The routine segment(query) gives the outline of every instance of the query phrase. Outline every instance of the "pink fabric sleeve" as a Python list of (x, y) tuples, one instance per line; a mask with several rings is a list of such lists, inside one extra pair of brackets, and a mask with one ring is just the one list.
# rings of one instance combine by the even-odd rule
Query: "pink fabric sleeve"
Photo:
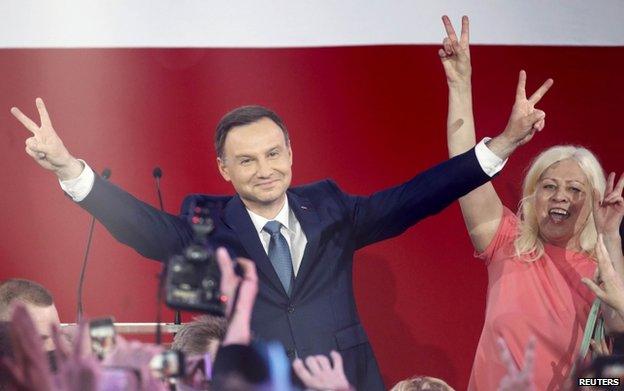
[(517, 216), (509, 209), (503, 206), (503, 214), (496, 233), (493, 238), (484, 251), (480, 253), (475, 251), (474, 256), (484, 260), (487, 266), (493, 259), (501, 259), (500, 251), (513, 249), (513, 243), (517, 236), (519, 220)]

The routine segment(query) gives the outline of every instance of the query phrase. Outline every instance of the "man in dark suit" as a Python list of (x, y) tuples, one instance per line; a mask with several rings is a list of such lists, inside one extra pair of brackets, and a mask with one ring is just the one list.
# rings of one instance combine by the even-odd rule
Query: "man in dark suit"
[(286, 127), (276, 114), (260, 106), (242, 107), (227, 114), (218, 125), (215, 138), (220, 174), (233, 185), (237, 194), (233, 196), (190, 195), (182, 206), (182, 216), (174, 216), (157, 210), (96, 175), (85, 163), (71, 156), (54, 131), (42, 100), (36, 99), (42, 123), (38, 126), (14, 107), (11, 111), (34, 135), (26, 141), (26, 152), (44, 167), (56, 173), (64, 190), (85, 209), (97, 217), (118, 240), (132, 247), (146, 257), (163, 261), (181, 250), (192, 239), (192, 230), (184, 215), (189, 205), (199, 199), (218, 204), (216, 227), (211, 238), (216, 245), (226, 246), (233, 255), (254, 259), (258, 269), (260, 289), (252, 320), (252, 328), (259, 338), (281, 341), (291, 359), (337, 350), (342, 354), (347, 378), (358, 390), (380, 390), (384, 388), (374, 355), (358, 316), (352, 288), (352, 265), (354, 252), (363, 246), (398, 235), (424, 217), (437, 213), (456, 199), (489, 180), (528, 133), (535, 131), (534, 125), (543, 119), (544, 113), (539, 111), (527, 114), (513, 112), (505, 131), (495, 138), (478, 144), (476, 148), (423, 172), (408, 182), (366, 197), (347, 195), (330, 179), (290, 189), (293, 155)]

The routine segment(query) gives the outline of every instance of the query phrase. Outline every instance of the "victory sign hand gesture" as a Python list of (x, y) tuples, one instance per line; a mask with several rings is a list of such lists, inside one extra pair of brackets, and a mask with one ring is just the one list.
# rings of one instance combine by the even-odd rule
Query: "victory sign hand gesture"
[(467, 16), (462, 16), (462, 25), (460, 39), (458, 40), (456, 33), (448, 16), (444, 15), (442, 19), (447, 35), (443, 42), (443, 48), (439, 49), (438, 54), (442, 62), (446, 75), (448, 84), (465, 83), (469, 83), (471, 76), (471, 69), (469, 43), (469, 20)]
[(62, 180), (72, 179), (78, 176), (82, 171), (82, 164), (76, 159), (72, 157), (55, 131), (52, 124), (44, 103), (41, 98), (36, 98), (36, 104), (40, 118), (41, 125), (38, 125), (16, 107), (11, 108), (11, 112), (33, 135), (26, 140), (25, 152), (30, 156), (41, 166), (46, 169), (52, 171)]
[(535, 106), (547, 92), (553, 84), (553, 80), (548, 78), (528, 99), (526, 96), (526, 71), (520, 70), (516, 93), (515, 102), (506, 128), (503, 134), (507, 137), (517, 146), (523, 145), (532, 139), (536, 131), (541, 131), (545, 125), (545, 113), (535, 108)]
[(597, 232), (605, 235), (617, 233), (624, 216), (624, 199), (623, 195), (624, 189), (624, 172), (620, 177), (616, 185), (615, 180), (616, 174), (612, 171), (608, 177), (606, 191), (601, 202), (598, 192), (594, 191), (594, 200), (593, 211)]

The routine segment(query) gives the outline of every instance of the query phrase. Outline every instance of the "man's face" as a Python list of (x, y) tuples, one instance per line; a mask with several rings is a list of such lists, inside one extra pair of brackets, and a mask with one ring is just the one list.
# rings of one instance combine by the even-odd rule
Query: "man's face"
[(35, 327), (42, 339), (45, 351), (50, 351), (56, 349), (52, 337), (52, 332), (51, 329), (53, 324), (60, 328), (60, 319), (56, 307), (53, 305), (45, 307), (41, 307), (30, 303), (25, 303), (25, 306), (34, 323)]
[(223, 150), (223, 158), (218, 158), (219, 171), (225, 180), (231, 182), (237, 192), (247, 207), (254, 212), (270, 210), (281, 207), (285, 199), (285, 193), (291, 182), (292, 152), (290, 145), (287, 145), (284, 135), (280, 127), (269, 118), (263, 118), (255, 122), (247, 125), (232, 128), (227, 134)]

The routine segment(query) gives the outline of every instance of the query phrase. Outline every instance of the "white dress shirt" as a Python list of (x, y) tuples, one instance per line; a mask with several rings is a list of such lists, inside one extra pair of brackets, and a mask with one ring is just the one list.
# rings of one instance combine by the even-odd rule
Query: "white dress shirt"
[(281, 209), (273, 219), (267, 219), (247, 209), (253, 224), (256, 230), (265, 251), (268, 255), (268, 248), (270, 241), (270, 234), (262, 229), (268, 221), (276, 220), (282, 224), (280, 231), (287, 241), (290, 248), (293, 265), (293, 269), (296, 276), (300, 267), (304, 252), (307, 242), (307, 238), (298, 220), (292, 211), (289, 205), (288, 198)]

